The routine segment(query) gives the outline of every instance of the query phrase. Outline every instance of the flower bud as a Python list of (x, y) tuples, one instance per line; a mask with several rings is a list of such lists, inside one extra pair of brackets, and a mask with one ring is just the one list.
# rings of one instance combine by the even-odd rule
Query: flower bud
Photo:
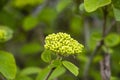
[(71, 37), (70, 35), (65, 33), (60, 32), (58, 33), (55, 34), (55, 33), (48, 35), (45, 39), (45, 45), (44, 46), (45, 48), (54, 52), (57, 54), (61, 55), (66, 56), (74, 54), (78, 54), (82, 52), (84, 46), (77, 41), (72, 38)]

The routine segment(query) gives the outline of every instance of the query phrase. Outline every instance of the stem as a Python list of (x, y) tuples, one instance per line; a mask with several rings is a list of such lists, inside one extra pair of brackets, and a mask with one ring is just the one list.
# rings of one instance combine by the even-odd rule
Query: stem
[(83, 77), (84, 77), (84, 80), (88, 80), (88, 77), (87, 79), (88, 75), (89, 69), (94, 57), (101, 48), (101, 47), (103, 44), (103, 40), (101, 40), (97, 45), (90, 57), (88, 61), (85, 66)]
[(56, 68), (57, 67), (53, 67), (48, 74), (45, 80), (48, 80), (51, 75)]
[[(103, 55), (103, 60), (100, 61), (100, 67), (102, 80), (110, 80), (111, 73), (110, 66), (110, 55), (108, 51), (106, 54), (106, 51)], [(103, 13), (104, 17), (103, 30), (103, 38), (107, 35), (105, 34), (106, 32), (105, 33), (106, 29), (107, 25), (106, 26), (107, 22), (107, 16), (108, 14), (106, 6), (104, 10), (103, 8), (103, 11), (104, 15)]]
[(103, 58), (104, 59), (100, 61), (100, 68), (102, 80), (110, 80), (111, 73), (110, 64), (110, 54), (109, 53), (105, 53)]
[(103, 20), (104, 18), (103, 22), (102, 35), (102, 40), (98, 42), (98, 45), (97, 43), (96, 47), (90, 57), (87, 63), (86, 63), (83, 76), (84, 80), (88, 80), (88, 75), (90, 66), (93, 60), (93, 59), (98, 52), (104, 44), (104, 38), (106, 35), (106, 27), (107, 23), (106, 25), (107, 21), (107, 17), (108, 13), (107, 11), (107, 7), (104, 7), (103, 10)]
[(5, 77), (2, 76), (4, 75), (0, 74), (0, 80), (6, 80)]
[(89, 50), (88, 46), (87, 45), (89, 41), (90, 33), (89, 29), (90, 31), (88, 24), (88, 20), (84, 20), (85, 24), (84, 22), (84, 30), (85, 42), (85, 47)]
[(109, 33), (116, 24), (116, 23), (115, 19), (111, 24), (111, 25), (107, 31), (106, 30), (106, 35), (110, 34)]
[(108, 14), (107, 7), (104, 7), (103, 10), (103, 28), (102, 32), (103, 30), (102, 35), (103, 39), (104, 38), (106, 34), (106, 30), (107, 22), (107, 16)]
[[(51, 75), (57, 67), (56, 66), (52, 68), (48, 74), (45, 80), (48, 80)], [(62, 57), (59, 55), (58, 54), (56, 60), (62, 60)], [(51, 62), (51, 64), (52, 64), (52, 63)]]

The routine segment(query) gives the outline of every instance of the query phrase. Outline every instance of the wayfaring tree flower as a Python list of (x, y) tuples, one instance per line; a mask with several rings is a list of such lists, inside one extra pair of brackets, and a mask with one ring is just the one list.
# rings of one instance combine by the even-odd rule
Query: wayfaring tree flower
[(44, 44), (45, 49), (50, 50), (56, 53), (57, 54), (61, 55), (66, 56), (74, 54), (78, 54), (82, 52), (84, 46), (77, 41), (72, 38), (71, 37), (70, 35), (65, 33), (60, 32), (58, 33), (55, 34), (55, 33), (48, 35), (45, 39), (45, 46)]

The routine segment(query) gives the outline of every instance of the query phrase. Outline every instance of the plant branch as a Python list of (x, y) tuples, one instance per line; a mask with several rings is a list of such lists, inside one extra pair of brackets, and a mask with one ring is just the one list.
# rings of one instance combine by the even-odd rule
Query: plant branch
[(104, 7), (103, 10), (103, 28), (102, 32), (103, 30), (102, 35), (103, 39), (106, 35), (106, 31), (107, 21), (108, 10), (107, 12), (107, 7)]
[(48, 74), (45, 80), (48, 80), (51, 75), (56, 68), (57, 67), (53, 67)]
[[(45, 80), (48, 80), (51, 75), (57, 67), (56, 66), (52, 68), (48, 74)], [(59, 55), (58, 54), (56, 60), (61, 60), (63, 58)], [(52, 63), (51, 62), (51, 64), (52, 64)]]
[(86, 63), (83, 76), (84, 80), (88, 80), (88, 74), (90, 66), (93, 60), (93, 59), (98, 52), (104, 44), (104, 38), (106, 35), (106, 27), (107, 23), (106, 25), (107, 21), (107, 17), (108, 13), (107, 11), (107, 7), (104, 7), (103, 10), (103, 23), (102, 34), (102, 38), (98, 43), (96, 46), (96, 47), (90, 57), (87, 63)]
[(109, 34), (109, 33), (116, 23), (115, 19), (111, 24), (111, 25), (106, 32), (106, 35)]
[(89, 29), (90, 31), (88, 24), (88, 20), (84, 20), (85, 24), (84, 22), (84, 34), (85, 42), (85, 46), (88, 50), (89, 49), (87, 45), (87, 43), (90, 41), (88, 41), (90, 36), (90, 32)]
[(0, 75), (0, 80), (6, 80), (4, 76), (1, 74)]
[(84, 77), (84, 80), (87, 80), (89, 69), (94, 57), (100, 49), (101, 48), (103, 44), (103, 40), (102, 40), (99, 42), (98, 43), (96, 47), (90, 57), (88, 61), (85, 66), (83, 77)]
[(110, 54), (109, 53), (105, 53), (103, 58), (104, 59), (100, 61), (100, 68), (102, 79), (103, 80), (110, 80), (111, 73), (110, 64)]
[[(106, 51), (103, 55), (103, 60), (100, 61), (100, 67), (102, 80), (110, 80), (111, 73), (110, 66), (110, 55), (107, 51), (107, 54)], [(104, 17), (103, 32), (103, 38), (107, 35), (105, 34), (106, 32), (105, 33), (106, 29), (107, 25), (106, 26), (107, 22), (107, 16), (108, 12), (106, 6), (104, 10), (103, 8), (103, 10), (104, 15), (103, 13)], [(111, 28), (112, 28), (112, 27), (111, 26)]]

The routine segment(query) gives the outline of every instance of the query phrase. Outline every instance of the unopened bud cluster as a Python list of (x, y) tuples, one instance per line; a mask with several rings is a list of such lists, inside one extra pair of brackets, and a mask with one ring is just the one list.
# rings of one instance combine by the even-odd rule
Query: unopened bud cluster
[(84, 46), (77, 41), (72, 38), (71, 37), (70, 35), (65, 33), (60, 32), (58, 33), (55, 34), (55, 33), (48, 35), (45, 39), (45, 45), (44, 45), (46, 49), (50, 50), (58, 54), (65, 56), (73, 54), (78, 54), (82, 52)]
[(2, 26), (0, 26), (0, 42), (4, 42), (10, 40), (12, 37), (13, 32), (12, 31), (10, 28)]
[(5, 36), (6, 35), (6, 31), (4, 30), (0, 30), (0, 40), (2, 40), (6, 39)]

